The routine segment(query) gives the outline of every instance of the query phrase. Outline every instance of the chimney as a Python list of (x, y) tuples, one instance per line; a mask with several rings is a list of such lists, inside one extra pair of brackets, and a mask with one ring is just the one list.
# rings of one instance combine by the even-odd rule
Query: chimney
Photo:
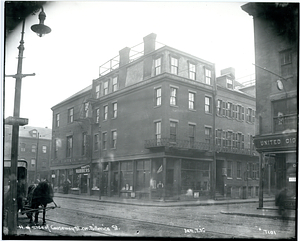
[(152, 33), (143, 38), (144, 44), (144, 55), (145, 55), (155, 50), (155, 46), (156, 34)]
[(123, 48), (123, 49), (119, 51), (120, 60), (119, 61), (119, 67), (123, 67), (121, 66), (128, 64), (130, 59), (129, 60), (130, 48), (128, 47), (127, 47)]
[(221, 75), (230, 74), (233, 78), (234, 80), (235, 78), (235, 69), (232, 67), (228, 67), (228, 68), (221, 70)]

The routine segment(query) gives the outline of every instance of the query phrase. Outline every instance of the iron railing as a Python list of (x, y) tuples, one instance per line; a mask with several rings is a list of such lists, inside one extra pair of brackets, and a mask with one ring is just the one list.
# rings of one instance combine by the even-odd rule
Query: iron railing
[(176, 139), (176, 141), (173, 140), (169, 138), (162, 138), (160, 139), (145, 140), (145, 148), (148, 149), (156, 148), (161, 147), (165, 147), (177, 149), (196, 150), (207, 151), (211, 151), (215, 150), (218, 153), (230, 153), (235, 154), (252, 155), (253, 153), (252, 149), (246, 148), (227, 147), (225, 146), (216, 146), (214, 147), (211, 143), (193, 141), (185, 140), (180, 140)]
[(273, 118), (274, 128), (274, 132), (281, 132), (288, 129), (297, 129), (297, 126), (298, 118), (296, 114), (291, 114), (293, 115), (288, 115), (276, 117)]

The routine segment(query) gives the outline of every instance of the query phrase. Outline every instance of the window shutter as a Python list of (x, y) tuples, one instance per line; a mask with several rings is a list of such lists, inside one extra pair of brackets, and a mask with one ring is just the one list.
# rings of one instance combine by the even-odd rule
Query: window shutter
[(244, 118), (245, 114), (245, 112), (244, 114), (245, 110), (244, 107), (240, 107), (242, 108), (242, 116), (241, 120), (244, 120), (245, 116)]

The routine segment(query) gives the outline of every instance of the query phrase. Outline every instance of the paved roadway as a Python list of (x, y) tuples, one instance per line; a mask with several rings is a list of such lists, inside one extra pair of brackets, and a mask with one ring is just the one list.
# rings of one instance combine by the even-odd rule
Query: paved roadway
[(20, 217), (19, 233), (36, 236), (34, 235), (48, 236), (49, 235), (72, 236), (106, 236), (123, 237), (127, 236), (134, 237), (185, 237), (208, 238), (252, 238), (275, 239), (290, 238), (295, 237), (295, 221), (291, 221), (284, 223), (280, 220), (265, 218), (229, 215), (221, 214), (221, 211), (233, 211), (247, 208), (252, 209), (257, 209), (257, 203), (249, 203), (224, 205), (176, 207), (150, 207), (107, 203), (103, 203), (95, 201), (89, 201), (77, 199), (62, 198), (56, 197), (56, 203), (61, 207), (47, 211), (47, 225), (43, 227), (28, 225), (28, 220), (23, 216)]

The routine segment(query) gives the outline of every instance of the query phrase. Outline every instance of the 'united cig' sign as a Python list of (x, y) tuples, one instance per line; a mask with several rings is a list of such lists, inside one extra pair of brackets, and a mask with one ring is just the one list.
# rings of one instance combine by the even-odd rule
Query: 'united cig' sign
[(294, 134), (276, 135), (274, 135), (266, 137), (256, 137), (254, 140), (254, 144), (257, 149), (269, 149), (288, 148), (292, 148), (296, 147), (297, 141), (296, 133), (292, 133)]

